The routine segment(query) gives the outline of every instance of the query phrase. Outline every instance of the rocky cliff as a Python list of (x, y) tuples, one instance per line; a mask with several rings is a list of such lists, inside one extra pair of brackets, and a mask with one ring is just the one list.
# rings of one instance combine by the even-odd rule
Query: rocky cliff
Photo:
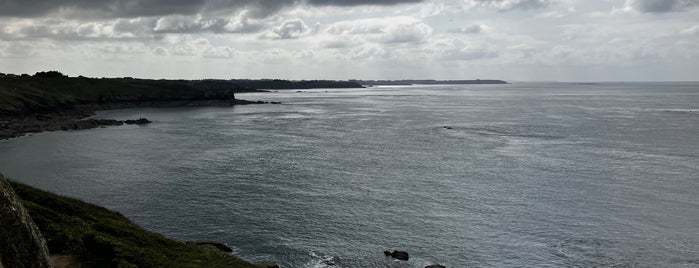
[(39, 230), (34, 223), (26, 210), (8, 182), (0, 174), (0, 268), (4, 267), (23, 268), (50, 268), (48, 248)]

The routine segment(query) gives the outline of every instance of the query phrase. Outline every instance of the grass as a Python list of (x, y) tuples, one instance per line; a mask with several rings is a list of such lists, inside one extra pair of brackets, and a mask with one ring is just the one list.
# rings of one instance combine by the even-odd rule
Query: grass
[(46, 240), (51, 254), (76, 255), (84, 267), (257, 267), (249, 263), (222, 252), (169, 239), (159, 234), (148, 231), (134, 224), (120, 213), (74, 199), (57, 195), (19, 183), (10, 181), (11, 185), (27, 209)]

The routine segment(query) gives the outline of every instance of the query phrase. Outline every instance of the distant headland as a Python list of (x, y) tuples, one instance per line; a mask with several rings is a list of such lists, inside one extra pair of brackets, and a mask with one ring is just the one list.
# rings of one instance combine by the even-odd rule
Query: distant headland
[(363, 85), (369, 86), (390, 85), (451, 85), (474, 84), (509, 84), (505, 81), (501, 80), (483, 80), (477, 79), (475, 80), (350, 80), (350, 82), (354, 82)]

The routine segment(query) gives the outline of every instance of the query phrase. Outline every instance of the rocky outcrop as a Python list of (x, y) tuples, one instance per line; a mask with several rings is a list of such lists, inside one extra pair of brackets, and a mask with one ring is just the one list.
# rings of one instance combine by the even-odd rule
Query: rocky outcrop
[(389, 256), (395, 259), (407, 261), (409, 260), (409, 255), (408, 253), (404, 251), (399, 251), (396, 250), (392, 251), (384, 251), (385, 256)]
[(277, 264), (273, 262), (261, 262), (254, 264), (258, 267), (263, 268), (278, 268), (281, 267)]
[(38, 229), (8, 182), (0, 174), (0, 246), (0, 267), (25, 268), (49, 268), (50, 266), (48, 249), (46, 243)]
[(186, 242), (189, 244), (194, 244), (200, 246), (217, 250), (227, 253), (232, 253), (233, 249), (230, 247), (224, 244), (219, 242), (209, 241), (199, 241), (197, 242)]
[(425, 266), (425, 268), (446, 268), (445, 266), (438, 264), (432, 264), (434, 265)]
[(132, 124), (139, 125), (143, 125), (151, 123), (151, 121), (145, 118), (140, 118), (136, 120), (125, 120), (124, 123), (130, 125), (134, 125)]

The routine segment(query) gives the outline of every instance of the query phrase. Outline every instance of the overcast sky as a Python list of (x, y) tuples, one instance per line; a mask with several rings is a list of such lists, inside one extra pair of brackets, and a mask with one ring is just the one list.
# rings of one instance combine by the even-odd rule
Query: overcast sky
[(636, 81), (699, 80), (699, 0), (257, 0), (0, 0), (0, 73), (32, 73), (47, 70), (58, 70), (73, 76), (82, 75), (94, 77), (188, 78), (383, 79), (485, 79), (489, 78), (516, 81)]

